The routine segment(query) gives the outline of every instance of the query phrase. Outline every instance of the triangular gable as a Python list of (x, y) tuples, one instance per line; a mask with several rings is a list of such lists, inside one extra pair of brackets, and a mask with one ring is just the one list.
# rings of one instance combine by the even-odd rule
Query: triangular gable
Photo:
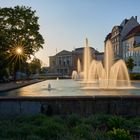
[(58, 55), (56, 56), (61, 55), (67, 55), (72, 53), (72, 52), (64, 50), (63, 50), (55, 55)]

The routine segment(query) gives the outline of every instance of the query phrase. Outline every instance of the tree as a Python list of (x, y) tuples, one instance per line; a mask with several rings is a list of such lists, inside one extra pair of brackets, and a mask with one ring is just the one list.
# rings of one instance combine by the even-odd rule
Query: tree
[[(38, 17), (34, 15), (36, 11), (32, 11), (30, 7), (21, 6), (17, 6), (13, 8), (0, 8), (0, 63), (4, 69), (8, 65), (13, 65), (13, 63), (15, 64), (25, 62), (30, 56), (35, 54), (40, 48), (43, 48), (42, 44), (44, 43), (44, 40), (42, 36), (39, 32), (39, 30)], [(19, 47), (23, 50), (23, 53), (19, 55), (16, 51)], [(7, 59), (8, 63), (4, 63)]]
[(30, 7), (21, 6), (17, 6), (13, 8), (0, 8), (0, 20), (1, 36), (8, 41), (1, 42), (4, 44), (5, 42), (5, 45), (1, 46), (4, 50), (11, 50), (12, 47), (15, 47), (15, 45), (23, 45), (26, 52), (27, 57), (28, 56), (35, 53), (35, 52), (39, 50), (39, 48), (43, 48), (42, 44), (44, 43), (43, 37), (40, 35), (39, 30), (38, 17), (34, 15), (36, 11), (32, 11)]
[(134, 66), (134, 61), (132, 57), (129, 57), (127, 61), (126, 62), (127, 67), (131, 72)]
[(30, 64), (29, 62), (29, 65), (30, 73), (35, 74), (39, 72), (40, 72), (42, 63), (40, 59), (36, 58), (34, 58), (31, 62)]

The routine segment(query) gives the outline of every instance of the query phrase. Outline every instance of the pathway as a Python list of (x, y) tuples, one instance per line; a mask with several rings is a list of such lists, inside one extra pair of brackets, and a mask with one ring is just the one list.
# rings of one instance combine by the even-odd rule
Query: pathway
[(26, 86), (32, 84), (39, 82), (43, 81), (42, 80), (36, 79), (32, 80), (20, 81), (14, 82), (4, 83), (0, 83), (0, 92), (4, 91), (8, 91), (14, 89), (15, 89)]

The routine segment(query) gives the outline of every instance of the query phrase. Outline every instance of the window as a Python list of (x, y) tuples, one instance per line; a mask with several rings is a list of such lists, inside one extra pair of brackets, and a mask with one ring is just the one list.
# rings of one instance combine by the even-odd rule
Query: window
[(65, 62), (64, 60), (63, 63), (64, 67), (66, 63)]
[(55, 65), (55, 61), (51, 62), (54, 64), (52, 65)]
[(69, 64), (69, 60), (67, 60), (67, 64), (69, 67), (70, 62)]
[(59, 65), (61, 65), (61, 60), (59, 60)]
[(68, 70), (66, 69), (64, 69), (66, 75), (68, 72)]

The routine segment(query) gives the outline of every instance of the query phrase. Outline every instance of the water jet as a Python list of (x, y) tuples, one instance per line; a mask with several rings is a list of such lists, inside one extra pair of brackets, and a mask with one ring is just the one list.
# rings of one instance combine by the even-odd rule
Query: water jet
[[(84, 88), (100, 89), (119, 89), (132, 88), (127, 68), (125, 62), (121, 59), (117, 61), (115, 61), (114, 57), (114, 53), (112, 47), (111, 41), (107, 41), (106, 44), (105, 49), (104, 60), (103, 62), (95, 60), (95, 59), (91, 60), (91, 55), (90, 48), (88, 44), (88, 40), (86, 37), (86, 41), (84, 51), (84, 57), (83, 55), (84, 60), (83, 69), (83, 73), (81, 70), (81, 66), (79, 71), (79, 66), (78, 66), (77, 67), (77, 71), (74, 71), (75, 78), (73, 79), (76, 79), (79, 74), (80, 76), (82, 72), (83, 74), (82, 82), (79, 82), (84, 85)], [(79, 65), (79, 59), (77, 64), (77, 65)], [(82, 77), (81, 75), (80, 79)]]

